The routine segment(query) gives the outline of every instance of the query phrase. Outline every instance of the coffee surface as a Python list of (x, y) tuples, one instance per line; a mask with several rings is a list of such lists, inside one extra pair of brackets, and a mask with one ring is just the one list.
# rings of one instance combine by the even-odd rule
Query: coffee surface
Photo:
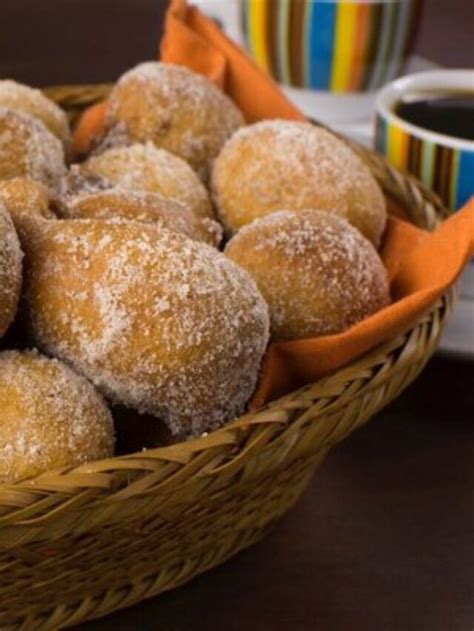
[(474, 140), (474, 92), (456, 92), (409, 95), (397, 103), (394, 111), (399, 117), (408, 122), (431, 131), (467, 140)]

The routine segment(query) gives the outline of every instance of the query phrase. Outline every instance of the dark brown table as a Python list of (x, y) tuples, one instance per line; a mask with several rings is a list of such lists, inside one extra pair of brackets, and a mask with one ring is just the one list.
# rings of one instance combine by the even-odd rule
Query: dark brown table
[[(131, 630), (136, 631), (242, 631), (470, 631), (474, 627), (473, 428), (474, 394), (474, 364), (437, 357), (402, 397), (330, 453), (301, 502), (286, 516), (265, 541), (184, 587), (136, 607), (79, 627), (83, 631)], [(0, 74), (38, 85), (112, 80), (137, 61), (155, 56), (165, 2), (157, 0), (2, 0), (0, 10)], [(416, 51), (446, 66), (474, 66), (474, 2), (470, 0), (425, 0), (425, 12)]]
[(300, 503), (276, 527), (267, 539), (231, 561), (181, 588), (133, 608), (80, 627), (80, 631), (271, 631), (471, 631), (474, 623), (473, 482), (474, 442), (473, 423), (474, 397), (474, 364), (436, 358), (402, 397), (330, 453)]
[[(141, 60), (155, 58), (167, 0), (0, 0), (0, 76), (11, 76), (20, 81), (40, 86), (54, 84), (99, 82), (114, 80), (127, 68)], [(474, 47), (472, 42), (474, 29), (474, 0), (423, 0), (423, 17), (418, 35), (415, 52), (443, 65), (455, 67), (474, 67)]]

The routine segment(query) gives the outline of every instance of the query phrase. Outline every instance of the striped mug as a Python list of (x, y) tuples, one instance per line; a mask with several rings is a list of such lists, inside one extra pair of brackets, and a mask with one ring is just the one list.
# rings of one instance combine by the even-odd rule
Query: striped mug
[(451, 69), (429, 71), (405, 76), (389, 84), (381, 90), (376, 99), (375, 148), (387, 157), (390, 163), (402, 170), (412, 173), (429, 188), (437, 193), (449, 209), (456, 210), (463, 206), (474, 193), (474, 141), (438, 133), (403, 120), (395, 111), (397, 104), (414, 94), (439, 93), (474, 93), (474, 70), (458, 70)]
[(214, 18), (229, 36), (247, 49), (254, 60), (281, 84), (286, 94), (309, 115), (320, 118), (328, 123), (361, 119), (367, 116), (373, 103), (373, 94), (380, 87), (398, 75), (412, 47), (422, 0), (193, 0), (205, 13)]
[(281, 83), (297, 87), (339, 93), (373, 91), (396, 77), (406, 59), (412, 43), (420, 5), (417, 0), (242, 0), (244, 36), (247, 46), (255, 60)]

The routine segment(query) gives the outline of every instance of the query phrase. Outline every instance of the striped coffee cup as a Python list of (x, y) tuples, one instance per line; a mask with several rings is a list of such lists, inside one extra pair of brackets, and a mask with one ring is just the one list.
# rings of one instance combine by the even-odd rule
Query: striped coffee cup
[(278, 81), (286, 86), (336, 93), (372, 92), (397, 76), (412, 47), (423, 0), (192, 0), (198, 7), (215, 20), (231, 38), (247, 48), (254, 60)]
[(307, 89), (341, 93), (374, 91), (397, 76), (411, 48), (420, 11), (421, 0), (241, 0), (242, 20), (244, 39), (252, 56), (266, 71), (283, 84)]
[(440, 196), (446, 206), (453, 210), (462, 207), (474, 193), (474, 141), (436, 133), (405, 121), (394, 112), (395, 108), (404, 96), (415, 92), (432, 91), (449, 93), (453, 91), (474, 92), (474, 70), (435, 70), (405, 76), (389, 84), (379, 94), (376, 101), (375, 149), (387, 157), (390, 163), (402, 170), (412, 173)]

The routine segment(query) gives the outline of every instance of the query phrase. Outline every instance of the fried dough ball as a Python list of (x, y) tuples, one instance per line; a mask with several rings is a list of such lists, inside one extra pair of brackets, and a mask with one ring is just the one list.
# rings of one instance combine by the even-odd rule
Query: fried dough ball
[(26, 231), (31, 220), (49, 220), (56, 219), (56, 216), (52, 209), (54, 203), (54, 199), (48, 188), (41, 183), (28, 178), (17, 177), (8, 180), (0, 181), (0, 202), (3, 202), (11, 217), (21, 242), (23, 239)]
[(0, 353), (0, 483), (7, 483), (34, 476), (54, 468), (78, 465), (87, 461), (113, 456), (114, 438), (112, 415), (102, 398), (88, 381), (57, 360), (47, 358), (34, 351), (27, 352), (9, 351)]
[(215, 163), (212, 178), (212, 189), (219, 214), (229, 232), (233, 232), (255, 219), (281, 209), (301, 210), (315, 207), (344, 217), (378, 248), (386, 222), (386, 209), (385, 200), (380, 188), (369, 170), (344, 142), (329, 132), (310, 124), (278, 120), (257, 123), (240, 130), (227, 142)]
[(108, 219), (121, 218), (156, 224), (160, 227), (182, 234), (192, 239), (205, 242), (211, 245), (218, 246), (222, 238), (222, 228), (218, 222), (211, 219), (200, 219), (188, 208), (173, 200), (168, 199), (157, 193), (149, 193), (115, 188), (109, 190), (77, 196), (70, 201), (63, 209), (64, 216), (68, 218), (97, 219)]
[(19, 176), (28, 177), (41, 182), (52, 188), (56, 188), (65, 172), (64, 153), (61, 142), (47, 129), (41, 121), (27, 114), (2, 107), (0, 107), (0, 180)]
[(66, 113), (41, 91), (8, 79), (6, 80), (0, 80), (0, 106), (24, 112), (40, 120), (57, 138), (63, 142), (65, 146), (69, 146), (71, 139), (71, 134)]
[(267, 306), (249, 275), (214, 248), (152, 225), (131, 221), (83, 220), (38, 223), (26, 249), (27, 286), (26, 291), (32, 335), (41, 349), (66, 361), (87, 377), (112, 401), (161, 418), (174, 433), (195, 434), (217, 427), (242, 412), (255, 387), (260, 365), (268, 340), (269, 322)]
[(211, 165), (225, 142), (237, 128), (244, 124), (244, 117), (233, 102), (218, 88), (206, 78), (184, 67), (160, 62), (145, 62), (126, 72), (112, 90), (107, 106), (105, 146), (151, 141), (155, 146), (165, 149), (187, 161), (204, 180), (208, 179)]
[(208, 192), (196, 174), (186, 162), (166, 151), (156, 148), (151, 144), (144, 145), (136, 144), (129, 147), (114, 148), (96, 156), (92, 156), (83, 164), (74, 166), (63, 184), (63, 194), (68, 195), (68, 181), (72, 178), (74, 188), (80, 188), (80, 178), (84, 178), (83, 188), (107, 187), (107, 184), (133, 190), (141, 190), (154, 193), (158, 193), (167, 198), (174, 200), (191, 209), (198, 217), (216, 219)]
[(309, 210), (294, 212), (282, 211), (273, 213), (244, 227), (228, 243), (225, 254), (249, 272), (269, 305), (273, 340), (288, 340), (313, 337), (342, 332), (352, 325), (388, 305), (390, 300), (387, 273), (373, 245), (343, 218), (326, 212)]
[(65, 176), (61, 180), (59, 192), (59, 200), (60, 206), (67, 204), (77, 197), (117, 188), (117, 185), (109, 179), (90, 172), (85, 164), (72, 164)]
[(13, 320), (16, 313), (21, 289), (22, 277), (22, 253), (17, 235), (12, 221), (4, 205), (0, 199), (0, 338), (2, 337)]

